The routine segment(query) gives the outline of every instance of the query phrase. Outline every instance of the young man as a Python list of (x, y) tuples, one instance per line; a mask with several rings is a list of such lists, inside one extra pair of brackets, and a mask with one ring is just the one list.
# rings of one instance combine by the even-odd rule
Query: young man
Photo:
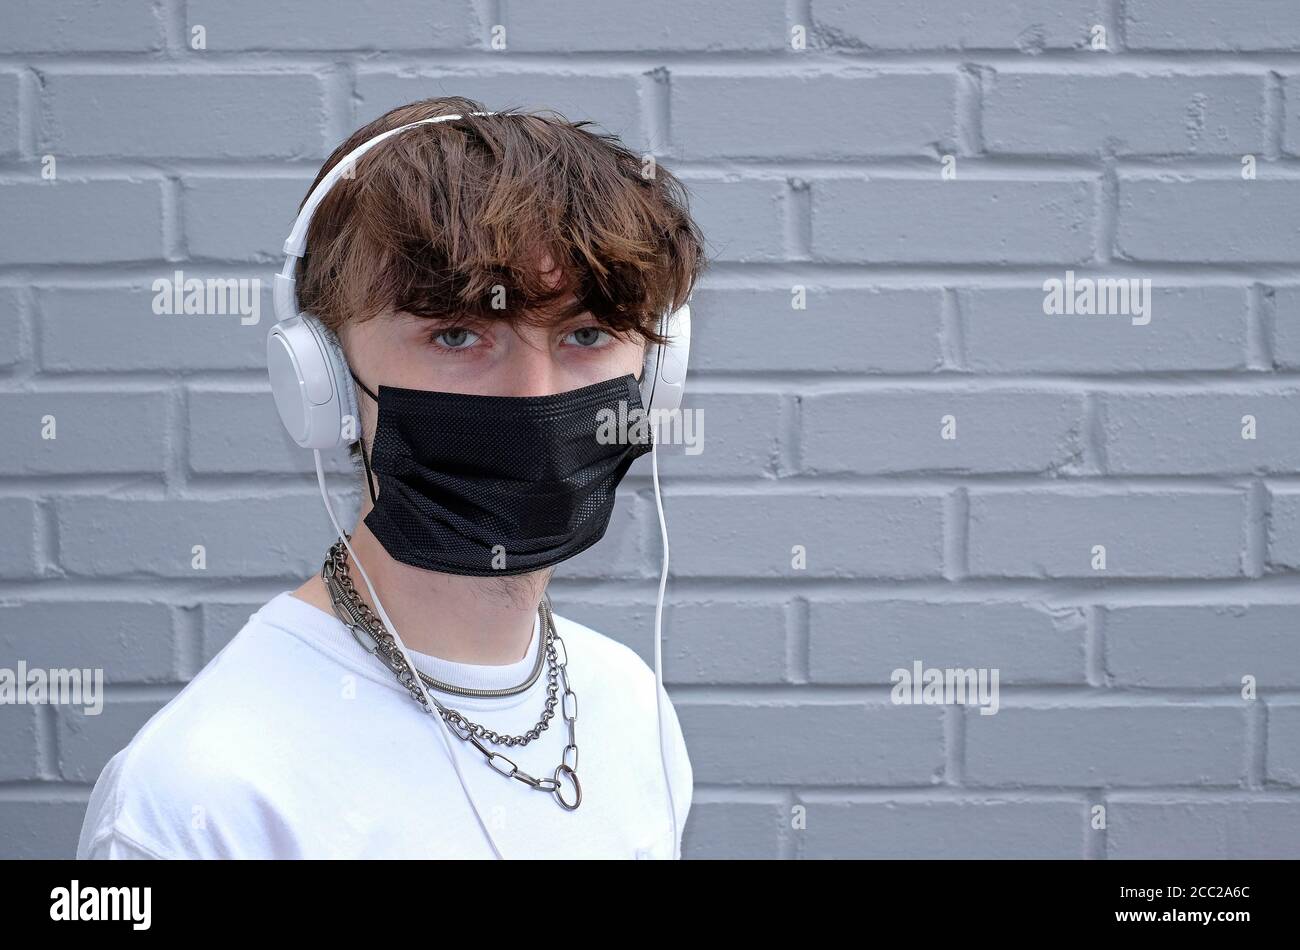
[[(648, 348), (661, 341), (659, 317), (685, 304), (705, 260), (679, 181), (605, 137), (554, 117), (484, 113), (479, 103), (452, 97), (401, 106), (359, 130), (331, 155), (316, 182), (349, 153), (381, 133), (437, 116), (461, 117), (406, 129), (371, 147), (326, 194), (311, 218), (295, 301), (337, 339), (355, 388), (364, 494), (350, 541), (320, 552), (323, 572), (264, 604), (223, 650), (106, 765), (93, 791), (78, 847), (79, 858), (508, 857), (549, 858), (676, 857), (692, 797), (693, 772), (674, 709), (649, 668), (631, 648), (550, 611), (545, 591), (555, 565), (594, 544), (604, 533), (616, 485), (647, 444), (596, 445), (591, 429), (592, 411), (635, 396)], [(657, 734), (657, 699), (663, 703), (663, 756)]]

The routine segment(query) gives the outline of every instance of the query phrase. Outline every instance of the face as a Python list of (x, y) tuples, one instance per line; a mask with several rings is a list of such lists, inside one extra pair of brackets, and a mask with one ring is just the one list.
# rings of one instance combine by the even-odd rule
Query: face
[[(398, 312), (343, 326), (340, 339), (352, 371), (376, 395), (381, 385), (403, 388), (478, 395), (523, 396), (553, 395), (630, 374), (640, 379), (648, 346), (641, 338), (621, 339), (603, 328), (587, 313), (546, 326), (536, 327), (497, 320), (477, 324), (459, 320), (439, 320)], [(497, 578), (473, 578), (470, 582), (496, 600), (513, 604), (535, 603), (555, 568), (548, 568), (532, 574)], [(376, 403), (357, 387), (361, 429), (367, 453), (371, 452), (378, 411)], [(372, 506), (368, 492), (362, 492), (360, 517), (362, 521)]]

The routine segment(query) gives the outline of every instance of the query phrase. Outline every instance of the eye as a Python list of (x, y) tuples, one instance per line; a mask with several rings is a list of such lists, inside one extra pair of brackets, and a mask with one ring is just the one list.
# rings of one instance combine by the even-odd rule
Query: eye
[(573, 331), (566, 338), (576, 338), (576, 345), (581, 348), (598, 348), (610, 335), (607, 331), (597, 326), (586, 326)]
[(441, 348), (449, 350), (464, 350), (469, 348), (480, 338), (476, 332), (465, 327), (451, 327), (436, 332), (432, 337), (433, 342)]

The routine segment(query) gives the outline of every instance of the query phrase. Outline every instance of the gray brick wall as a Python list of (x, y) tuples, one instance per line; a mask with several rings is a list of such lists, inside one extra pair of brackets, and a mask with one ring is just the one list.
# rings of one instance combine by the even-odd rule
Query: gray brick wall
[[(330, 534), (305, 457), (281, 434), (265, 383), (261, 352), (273, 310), (264, 291), (258, 325), (231, 315), (155, 315), (150, 284), (162, 276), (270, 279), (295, 206), (324, 156), (351, 130), (401, 101), (447, 93), (591, 120), (666, 163), (686, 181), (714, 263), (695, 299), (694, 374), (686, 401), (706, 420), (702, 455), (665, 447), (662, 477), (673, 545), (665, 671), (687, 735), (697, 782), (687, 857), (1297, 857), (1300, 842), (1300, 6), (1268, 0), (728, 0), (712, 2), (413, 0), (376, 5), (190, 0), (9, 0), (0, 19), (0, 665), (103, 667), (109, 687), (103, 716), (53, 706), (0, 706), (0, 857), (70, 856), (90, 787), (106, 760), (232, 636), (254, 608), (315, 570)], [(650, 662), (659, 544), (648, 458), (627, 480), (605, 542), (561, 568), (553, 590), (560, 611), (630, 644)], [(910, 706), (891, 702), (892, 670), (925, 667), (997, 669), (1001, 692), (996, 715), (958, 704)], [(1044, 280), (1077, 276), (1151, 280), (1151, 319), (1044, 313)], [(340, 502), (357, 502), (345, 460), (332, 460)], [(57, 419), (57, 439), (41, 439), (44, 416)]]

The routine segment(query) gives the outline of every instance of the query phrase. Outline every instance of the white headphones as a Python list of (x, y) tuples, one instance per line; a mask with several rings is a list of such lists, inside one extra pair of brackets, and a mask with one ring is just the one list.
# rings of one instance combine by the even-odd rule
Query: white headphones
[[(286, 260), (281, 272), (275, 276), (273, 297), (277, 323), (270, 329), (267, 340), (268, 372), (277, 409), (290, 436), (303, 448), (332, 449), (356, 440), (345, 438), (345, 432), (359, 433), (356, 394), (347, 363), (337, 339), (315, 316), (298, 312), (295, 288), (295, 267), (305, 253), (306, 235), (315, 210), (331, 188), (365, 152), (386, 139), (414, 126), (460, 119), (462, 115), (449, 115), (421, 120), (381, 133), (360, 145), (338, 162), (313, 190), (303, 206), (284, 245)], [(640, 383), (642, 405), (651, 412), (679, 409), (686, 380), (690, 341), (690, 305), (684, 305), (676, 311), (662, 315), (658, 332), (670, 338), (666, 344), (651, 344)], [(470, 113), (489, 116), (494, 112)]]

